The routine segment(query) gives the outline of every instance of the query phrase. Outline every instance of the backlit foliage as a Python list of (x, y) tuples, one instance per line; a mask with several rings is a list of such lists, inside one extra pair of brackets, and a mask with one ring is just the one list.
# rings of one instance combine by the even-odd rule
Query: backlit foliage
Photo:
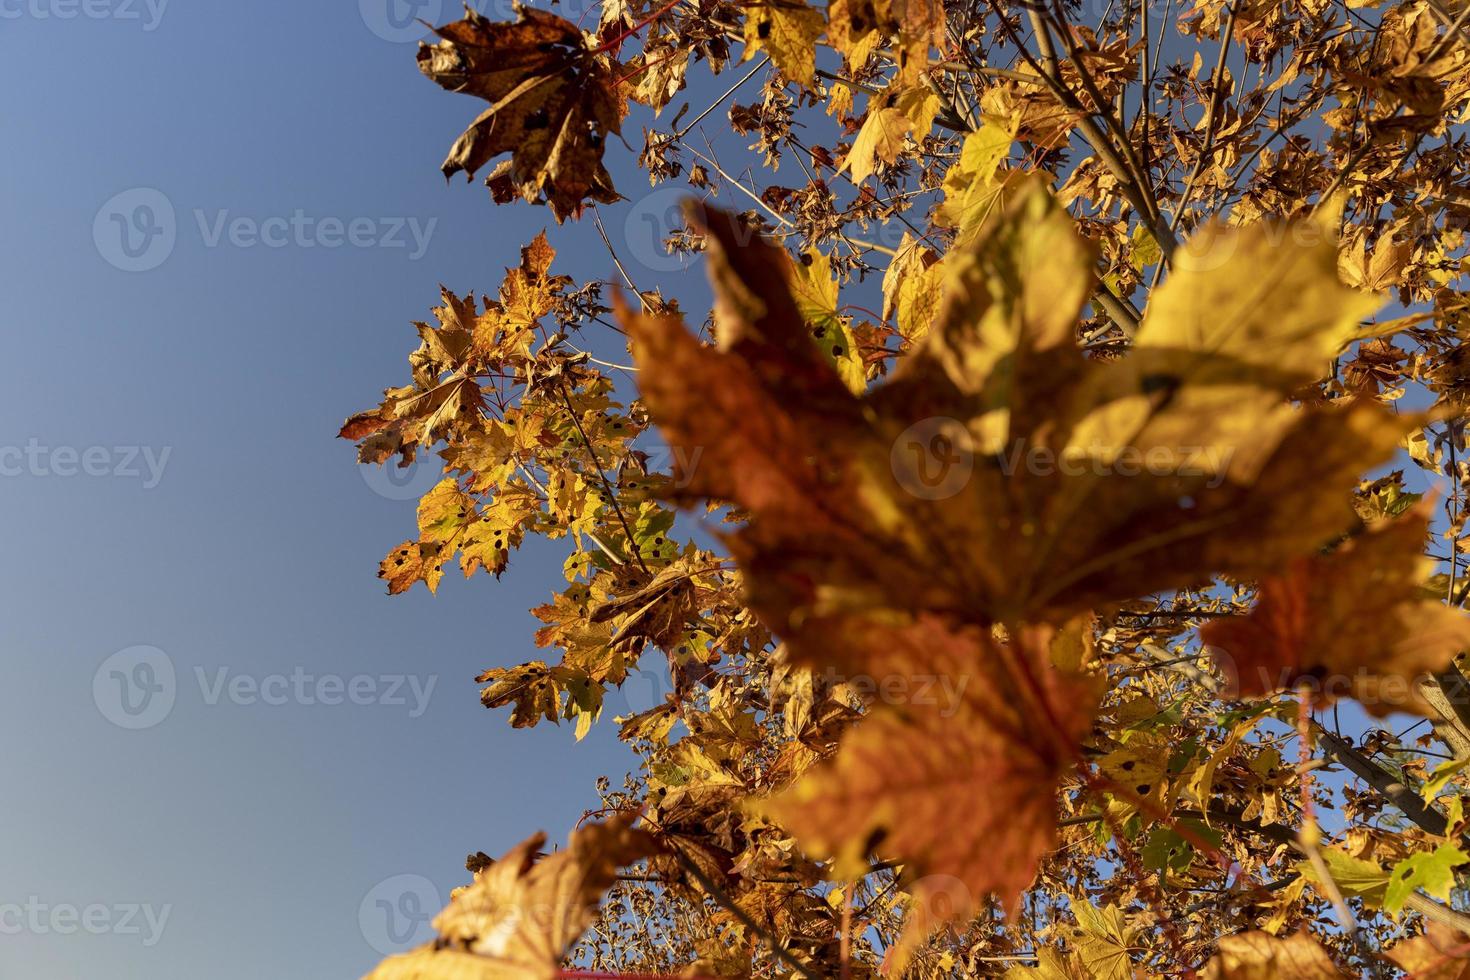
[[(440, 586), (446, 566), (501, 576), (530, 537), (565, 543), (565, 582), (535, 613), (544, 660), (485, 669), (480, 698), (519, 727), (567, 721), (578, 738), (611, 721), (643, 761), (552, 854), (538, 834), (498, 860), (475, 854), (469, 882), (435, 921), (437, 941), (379, 966), (379, 980), (635, 975), (859, 977), (1236, 978), (1470, 975), (1470, 918), (1461, 909), (1470, 781), (1470, 681), (1456, 664), (1469, 643), (1463, 408), (1470, 394), (1464, 229), (1470, 221), (1470, 7), (1449, 0), (1022, 4), (988, 0), (602, 0), (596, 25), (525, 7), (505, 24), (470, 11), (418, 52), (420, 69), (441, 86), (490, 103), (452, 146), (443, 170), (484, 176), (494, 202), (546, 203), (558, 224), (642, 190), (612, 185), (611, 154), (691, 193), (671, 251), (701, 254), (715, 297), (709, 317), (645, 289), (603, 233), (620, 284), (574, 282), (540, 235), (490, 298), (445, 291), (410, 358), (409, 381), (342, 426), (366, 465), (444, 464), (442, 478), (418, 503), (417, 531), (381, 562), (389, 593)], [(612, 691), (659, 677), (664, 701), (611, 720), (603, 708)], [(722, 125), (749, 142), (750, 160), (713, 148), (696, 127)], [(738, 77), (671, 115), (696, 73)], [(617, 138), (629, 118), (644, 126), (641, 153)]]

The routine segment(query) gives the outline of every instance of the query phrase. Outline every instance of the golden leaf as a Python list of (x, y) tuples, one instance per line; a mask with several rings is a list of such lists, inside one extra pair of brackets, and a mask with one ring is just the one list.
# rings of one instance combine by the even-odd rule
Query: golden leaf
[(1417, 980), (1470, 980), (1470, 936), (1437, 922), (1429, 922), (1423, 935), (1396, 943), (1388, 952), (1388, 957)]
[(1345, 980), (1347, 975), (1338, 969), (1324, 949), (1306, 933), (1298, 933), (1286, 939), (1279, 939), (1259, 930), (1222, 938), (1218, 943), (1219, 951), (1207, 964), (1203, 975), (1206, 980)]
[(785, 77), (809, 90), (815, 79), (815, 53), (817, 41), (825, 29), (826, 23), (821, 10), (810, 6), (802, 0), (760, 0), (745, 9), (745, 61), (764, 49)]
[[(820, 642), (835, 647), (860, 646), (870, 673), (850, 681), (871, 686), (885, 702), (844, 738), (836, 757), (760, 807), (797, 835), (810, 854), (834, 857), (838, 875), (857, 877), (868, 870), (868, 848), (905, 860), (918, 878), (898, 960), (945, 920), (967, 918), (992, 891), (1011, 904), (1033, 880), (1037, 862), (1056, 837), (1055, 792), (1060, 776), (1077, 762), (1079, 740), (1090, 728), (1097, 691), (1092, 679), (1060, 673), (1049, 665), (1052, 630), (1028, 630), (1011, 643), (1000, 644), (979, 628), (956, 629), (929, 615), (907, 623), (867, 623), (832, 634), (840, 623), (822, 627)], [(810, 648), (818, 639), (801, 635)]]

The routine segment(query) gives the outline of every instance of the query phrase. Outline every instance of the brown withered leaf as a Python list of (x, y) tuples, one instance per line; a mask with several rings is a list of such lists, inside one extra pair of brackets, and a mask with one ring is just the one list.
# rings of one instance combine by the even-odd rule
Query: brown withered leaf
[(592, 921), (599, 898), (612, 883), (619, 868), (648, 856), (655, 846), (648, 834), (632, 828), (628, 819), (615, 818), (604, 823), (589, 824), (574, 832), (566, 848), (545, 857), (539, 853), (546, 835), (537, 833), (479, 872), (472, 884), (458, 890), (433, 922), (438, 939), (414, 951), (384, 961), (367, 980), (440, 980), (445, 977), (466, 980), (552, 980), (571, 946)]
[(607, 135), (618, 133), (628, 106), (618, 83), (616, 64), (573, 23), (554, 14), (518, 5), (516, 22), (494, 22), (467, 7), (465, 19), (435, 29), (439, 42), (419, 46), (418, 63), (421, 72), (446, 89), (476, 96), (492, 103), (454, 143), (441, 169), (447, 177), (463, 170), (470, 177), (503, 152), (512, 154), (507, 171), (496, 170), (487, 182), (508, 181), (526, 201), (547, 201), (557, 221), (579, 214), (587, 199), (610, 203), (619, 199), (602, 160)]
[(1456, 653), (1470, 645), (1470, 615), (1425, 596), (1421, 585), (1433, 571), (1434, 562), (1423, 555), (1430, 519), (1424, 506), (1403, 517), (1378, 522), (1331, 553), (1295, 558), (1281, 573), (1262, 579), (1257, 604), (1245, 618), (1212, 620), (1199, 633), (1232, 684), (1231, 694), (1260, 696), (1304, 685), (1324, 702), (1350, 694), (1377, 717), (1404, 710), (1425, 711), (1416, 679), (1445, 668)]
[(1444, 925), (1431, 921), (1422, 935), (1398, 943), (1389, 950), (1387, 955), (1397, 965), (1418, 980), (1470, 980), (1470, 936)]
[(1304, 932), (1282, 939), (1263, 931), (1252, 931), (1222, 938), (1219, 942), (1217, 954), (1207, 964), (1203, 974), (1205, 980), (1344, 980), (1348, 975), (1339, 969), (1320, 945)]
[(761, 806), (799, 838), (814, 856), (836, 858), (838, 874), (859, 877), (869, 869), (868, 850), (903, 860), (916, 881), (905, 934), (895, 954), (894, 969), (937, 925), (970, 916), (987, 895), (994, 892), (1010, 905), (1032, 883), (1039, 859), (1052, 845), (1056, 831), (1055, 795), (1060, 777), (1077, 762), (1080, 740), (1090, 729), (1099, 688), (1093, 679), (1053, 668), (1051, 649), (1056, 632), (1049, 628), (1026, 628), (1012, 642), (999, 642), (981, 627), (955, 627), (932, 615), (906, 622), (854, 624), (831, 641), (865, 646), (873, 673), (848, 682), (872, 686), (885, 701), (845, 737), (834, 759)]

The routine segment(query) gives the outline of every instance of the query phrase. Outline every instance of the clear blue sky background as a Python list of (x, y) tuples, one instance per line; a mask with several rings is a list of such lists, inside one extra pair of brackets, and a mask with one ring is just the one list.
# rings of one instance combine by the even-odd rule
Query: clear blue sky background
[[(146, 0), (0, 0), (0, 119), (7, 176), (0, 194), (4, 412), (0, 440), (4, 683), (1, 687), (0, 980), (132, 980), (356, 977), (380, 959), (379, 946), (410, 934), (414, 913), (462, 882), (467, 851), (499, 852), (543, 826), (559, 841), (594, 796), (596, 774), (619, 776), (635, 764), (605, 721), (579, 746), (568, 727), (518, 731), (477, 703), (476, 672), (536, 656), (528, 607), (546, 600), (560, 579), (560, 552), (523, 554), (502, 582), (446, 576), (441, 593), (388, 598), (375, 575), (378, 559), (412, 531), (414, 500), (358, 473), (350, 446), (333, 438), (341, 419), (405, 380), (412, 320), (426, 317), (442, 282), (460, 291), (494, 289), (522, 243), (552, 221), (546, 208), (493, 206), (482, 187), (442, 181), (436, 166), (480, 103), (442, 92), (416, 72), (413, 42), (395, 39), (379, 0), (169, 0), (158, 19)], [(650, 194), (621, 145), (608, 154), (630, 203), (603, 212), (641, 286), (663, 283), (699, 308), (704, 279), (657, 257), (652, 238), (678, 193)], [(405, 683), (402, 704), (306, 704), (288, 687), (283, 705), (210, 689), (300, 673), (310, 678), (403, 675), (436, 685), (421, 716)], [(314, 229), (281, 248), (209, 239), (220, 218), (289, 219), (300, 211)], [(434, 226), (422, 256), (405, 226), (402, 247), (323, 247), (316, 221), (368, 219), (359, 240), (389, 233), (396, 218)], [(610, 277), (613, 267), (590, 225), (550, 228), (562, 270), (582, 279)], [(163, 685), (160, 655), (175, 672), (171, 711), (164, 692), (119, 727), (121, 680)], [(453, 18), (458, 6), (429, 0), (418, 13)], [(648, 113), (636, 108), (626, 131), (636, 146)], [(122, 250), (119, 220), (130, 227), (136, 262)], [(172, 252), (158, 195), (174, 210)], [(160, 936), (137, 905), (167, 915)]]

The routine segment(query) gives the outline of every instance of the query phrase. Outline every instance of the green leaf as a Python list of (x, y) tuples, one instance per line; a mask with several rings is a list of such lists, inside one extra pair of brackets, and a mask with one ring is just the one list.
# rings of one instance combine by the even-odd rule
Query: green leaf
[(1425, 803), (1432, 803), (1435, 798), (1444, 788), (1452, 778), (1470, 764), (1470, 757), (1459, 761), (1452, 760), (1444, 763), (1435, 768), (1421, 789), (1421, 796)]
[[(1139, 853), (1146, 868), (1157, 872), (1169, 871), (1181, 873), (1187, 870), (1194, 860), (1195, 850), (1191, 842), (1172, 828), (1160, 827), (1153, 831)], [(1222, 839), (1220, 834), (1197, 820), (1181, 820), (1180, 824), (1188, 828), (1196, 839), (1202, 839), (1213, 846), (1218, 846)]]
[(1384, 909), (1397, 916), (1411, 894), (1421, 889), (1433, 897), (1446, 901), (1455, 884), (1454, 868), (1470, 860), (1470, 856), (1454, 844), (1440, 844), (1433, 852), (1416, 854), (1395, 865), (1385, 894)]
[[(1354, 857), (1339, 848), (1323, 848), (1321, 854), (1334, 883), (1344, 897), (1359, 898), (1372, 907), (1384, 906), (1385, 892), (1390, 882), (1390, 872), (1380, 867), (1376, 862)], [(1300, 861), (1297, 867), (1304, 879), (1319, 885), (1322, 883), (1310, 861)]]

